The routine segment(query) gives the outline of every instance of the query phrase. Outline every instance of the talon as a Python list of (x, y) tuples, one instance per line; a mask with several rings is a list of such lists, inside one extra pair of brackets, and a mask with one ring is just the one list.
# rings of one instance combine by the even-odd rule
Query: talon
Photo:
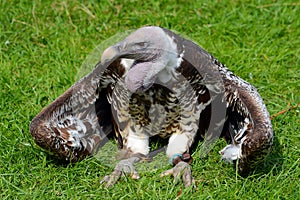
[(169, 175), (173, 174), (173, 169), (174, 168), (170, 169), (162, 173), (161, 173), (160, 177), (168, 176)]
[(180, 179), (182, 179), (183, 183), (184, 183), (185, 187), (188, 187), (192, 185), (195, 187), (195, 181), (193, 177), (192, 176), (190, 165), (186, 162), (181, 161), (171, 169), (168, 170), (164, 172), (159, 176), (162, 177), (169, 175), (173, 175), (174, 179), (175, 183), (176, 182)]
[(140, 179), (140, 176), (136, 173), (135, 173), (130, 177), (134, 180)]
[(130, 174), (132, 179), (136, 180), (141, 178), (133, 165), (134, 163), (139, 161), (141, 159), (136, 157), (130, 157), (132, 158), (125, 159), (120, 161), (116, 166), (114, 170), (111, 174), (104, 177), (100, 182), (100, 184), (106, 182), (106, 188), (109, 187), (113, 186), (120, 178), (122, 175), (126, 174)]
[(100, 182), (100, 184), (103, 184), (104, 182), (108, 182), (110, 178), (111, 177), (107, 175), (107, 176), (104, 177)]
[(118, 181), (122, 174), (122, 171), (116, 169), (110, 174), (112, 175), (107, 176), (106, 175), (102, 181), (101, 181), (102, 183), (106, 182), (105, 188), (111, 187), (112, 186)]

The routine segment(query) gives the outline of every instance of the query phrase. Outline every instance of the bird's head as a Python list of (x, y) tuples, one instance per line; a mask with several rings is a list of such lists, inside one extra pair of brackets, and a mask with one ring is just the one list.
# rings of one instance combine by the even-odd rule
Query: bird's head
[(171, 59), (174, 57), (176, 58), (176, 45), (166, 33), (161, 28), (157, 27), (153, 27), (144, 27), (137, 30), (132, 33), (123, 40), (105, 50), (102, 55), (101, 60), (102, 63), (118, 59), (131, 59), (133, 64), (130, 65), (128, 71), (125, 76), (125, 84), (128, 89), (132, 92), (136, 92), (138, 90), (145, 90), (151, 87), (155, 80), (159, 72), (166, 68)]

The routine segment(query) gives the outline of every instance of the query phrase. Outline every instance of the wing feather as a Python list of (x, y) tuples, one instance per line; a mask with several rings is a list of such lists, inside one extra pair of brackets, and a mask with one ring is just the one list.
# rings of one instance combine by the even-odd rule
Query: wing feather
[(32, 121), (30, 125), (30, 131), (35, 141), (38, 145), (55, 153), (60, 157), (73, 162), (79, 160), (92, 153), (99, 145), (103, 145), (107, 140), (107, 136), (112, 132), (112, 118), (110, 105), (107, 99), (107, 92), (109, 92), (112, 85), (115, 84), (118, 78), (123, 76), (124, 72), (125, 72), (119, 60), (115, 60), (114, 62), (102, 64), (98, 63), (93, 71), (77, 82), (53, 102), (39, 113)]

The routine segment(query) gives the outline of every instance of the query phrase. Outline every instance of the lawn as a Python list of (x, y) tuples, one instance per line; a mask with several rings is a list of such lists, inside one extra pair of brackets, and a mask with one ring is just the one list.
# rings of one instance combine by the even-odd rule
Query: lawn
[(171, 166), (167, 165), (158, 169), (141, 172), (141, 179), (136, 181), (124, 177), (114, 187), (107, 189), (98, 181), (114, 169), (104, 165), (95, 156), (71, 165), (62, 164), (55, 158), (35, 144), (29, 132), (29, 124), (33, 117), (74, 83), (81, 74), (82, 64), (94, 48), (113, 35), (146, 25), (157, 25), (173, 30), (193, 40), (225, 64), (236, 74), (255, 86), (262, 96), (271, 115), (300, 104), (300, 2), (288, 1), (158, 1), (151, 0), (147, 3), (133, 0), (129, 1), (15, 1), (1, 0), (0, 5), (0, 120), (0, 199), (181, 199), (300, 199), (300, 107), (295, 107), (277, 116), (272, 120), (275, 137), (273, 151), (267, 158), (264, 164), (247, 177), (239, 177), (231, 165), (224, 164), (220, 159), (218, 152), (225, 144), (221, 139), (207, 157), (203, 159), (195, 158), (192, 167), (197, 186), (196, 190), (185, 189), (181, 183), (173, 184), (173, 178), (160, 178), (159, 174)]

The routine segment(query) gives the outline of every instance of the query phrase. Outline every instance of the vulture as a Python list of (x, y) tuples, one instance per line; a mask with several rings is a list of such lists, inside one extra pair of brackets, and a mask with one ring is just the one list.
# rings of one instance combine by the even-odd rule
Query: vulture
[(163, 172), (161, 176), (172, 175), (176, 178), (182, 179), (186, 187), (194, 184), (190, 165), (193, 159), (191, 155), (192, 147), (202, 139), (202, 155), (207, 154), (217, 139), (221, 137), (229, 143), (220, 151), (221, 159), (236, 164), (237, 170), (241, 175), (249, 173), (258, 163), (262, 162), (270, 150), (273, 140), (273, 132), (269, 114), (261, 97), (254, 86), (235, 75), (215, 58), (195, 43), (180, 36), (169, 30), (160, 27), (146, 26), (136, 30), (121, 41), (105, 49), (94, 69), (87, 75), (78, 81), (53, 102), (45, 108), (31, 121), (30, 132), (34, 140), (39, 146), (55, 153), (58, 157), (71, 162), (76, 162), (98, 151), (108, 140), (113, 138), (122, 153), (119, 161), (111, 174), (104, 177), (102, 181), (107, 186), (113, 186), (123, 174), (128, 174), (134, 179), (140, 178), (133, 164), (145, 160), (151, 160), (149, 138), (155, 135), (168, 140), (165, 150), (172, 166), (169, 170)]

